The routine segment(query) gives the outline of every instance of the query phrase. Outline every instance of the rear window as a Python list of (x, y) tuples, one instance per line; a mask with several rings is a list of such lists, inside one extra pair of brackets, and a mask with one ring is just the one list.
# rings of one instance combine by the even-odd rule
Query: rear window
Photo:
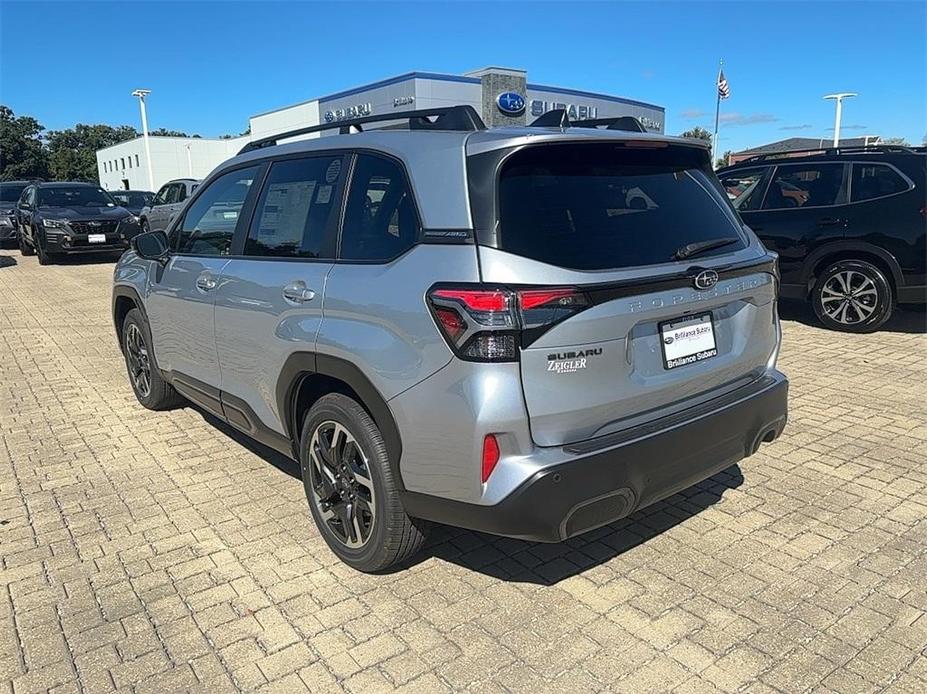
[(509, 157), (501, 171), (499, 185), (500, 249), (546, 263), (581, 270), (614, 269), (671, 262), (677, 250), (689, 244), (727, 237), (736, 237), (738, 241), (697, 255), (697, 259), (741, 249), (745, 244), (717, 182), (702, 169), (703, 153), (689, 148), (629, 149), (620, 146), (596, 144), (530, 147)]

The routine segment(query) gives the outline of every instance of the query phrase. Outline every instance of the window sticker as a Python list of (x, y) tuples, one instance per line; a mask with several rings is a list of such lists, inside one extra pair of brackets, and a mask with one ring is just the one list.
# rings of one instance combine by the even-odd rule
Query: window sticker
[(258, 240), (262, 243), (270, 245), (301, 244), (305, 225), (312, 202), (312, 198), (317, 185), (317, 181), (296, 181), (292, 182), (275, 183), (269, 186), (258, 229)]
[(333, 186), (329, 185), (319, 186), (318, 194), (316, 198), (316, 204), (322, 205), (324, 204), (328, 204), (330, 200)]

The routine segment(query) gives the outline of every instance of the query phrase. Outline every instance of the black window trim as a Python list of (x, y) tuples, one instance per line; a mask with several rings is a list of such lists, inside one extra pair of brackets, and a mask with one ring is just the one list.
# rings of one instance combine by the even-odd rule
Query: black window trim
[[(198, 196), (215, 178), (237, 169), (249, 168), (256, 165), (263, 167), (255, 179), (257, 186), (253, 184), (238, 224), (247, 216), (248, 222), (244, 228), (236, 226), (230, 254), (218, 256), (230, 260), (245, 260), (265, 262), (316, 263), (364, 265), (385, 265), (396, 261), (420, 245), (432, 245), (444, 243), (460, 243), (460, 241), (427, 240), (426, 235), (430, 230), (424, 228), (413, 181), (404, 162), (399, 158), (374, 148), (348, 148), (340, 147), (289, 153), (251, 160), (219, 171), (198, 184), (185, 209), (189, 210)], [(333, 218), (337, 233), (335, 258), (318, 258), (245, 255), (242, 251), (260, 193), (264, 187), (270, 167), (274, 162), (313, 157), (329, 157), (337, 155), (343, 156), (341, 189), (337, 192), (339, 209)], [(415, 242), (396, 256), (387, 260), (377, 260), (343, 259), (339, 258), (342, 226), (346, 211), (347, 197), (353, 177), (355, 159), (358, 154), (368, 154), (396, 162), (401, 169), (411, 194), (419, 229)], [(177, 217), (167, 230), (172, 249), (176, 247), (177, 239), (176, 230), (183, 222), (185, 214)], [(468, 236), (466, 243), (473, 244), (471, 232), (467, 232)], [(188, 257), (194, 254), (173, 252)], [(200, 257), (218, 257), (214, 256), (195, 256)]]
[[(852, 160), (848, 162), (850, 171), (847, 184), (847, 204), (849, 205), (870, 203), (871, 202), (905, 194), (916, 188), (916, 184), (902, 171), (893, 164), (885, 161), (874, 161)], [(903, 179), (908, 187), (904, 190), (863, 200), (852, 200), (852, 194), (853, 168), (858, 165), (869, 166), (885, 166), (891, 169)]]
[[(850, 169), (849, 162), (843, 161), (824, 161), (810, 162), (796, 162), (778, 163), (773, 166), (759, 209), (747, 211), (750, 212), (773, 212), (818, 209), (825, 209), (846, 206), (849, 202), (849, 183)], [(786, 167), (803, 166), (810, 167), (823, 165), (839, 165), (843, 167), (840, 190), (838, 194), (838, 202), (826, 205), (816, 205), (795, 207), (763, 208), (767, 196), (780, 167)]]

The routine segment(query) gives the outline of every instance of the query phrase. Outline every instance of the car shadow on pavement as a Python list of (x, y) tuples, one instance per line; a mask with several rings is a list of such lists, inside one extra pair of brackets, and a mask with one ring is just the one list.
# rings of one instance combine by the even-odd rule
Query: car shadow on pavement
[(710, 478), (625, 518), (560, 543), (540, 543), (507, 538), (435, 524), (423, 552), (402, 567), (407, 567), (433, 557), (491, 577), (507, 581), (550, 586), (607, 562), (675, 527), (722, 500), (724, 492), (742, 486), (744, 479), (740, 466), (736, 464)]
[[(914, 333), (927, 333), (927, 314), (923, 306), (905, 305), (900, 305), (895, 308), (892, 316), (887, 323), (880, 328), (879, 332)], [(779, 315), (782, 320), (796, 321), (806, 325), (825, 330), (815, 315), (810, 303), (796, 300), (779, 300)]]
[[(491, 577), (508, 581), (550, 586), (608, 561), (658, 536), (721, 501), (726, 491), (740, 487), (744, 481), (741, 468), (736, 464), (707, 479), (662, 501), (615, 522), (560, 543), (542, 543), (507, 538), (439, 524), (432, 524), (429, 538), (421, 553), (383, 573), (401, 572), (432, 557)], [(209, 424), (282, 472), (301, 481), (300, 465), (288, 457), (258, 442), (198, 406), (191, 406)]]
[(8, 255), (0, 255), (0, 268), (11, 267), (17, 265), (17, 261), (15, 257)]
[(55, 258), (53, 262), (57, 265), (89, 265), (109, 263), (113, 264), (119, 259), (120, 254), (109, 252), (91, 253), (74, 254)]

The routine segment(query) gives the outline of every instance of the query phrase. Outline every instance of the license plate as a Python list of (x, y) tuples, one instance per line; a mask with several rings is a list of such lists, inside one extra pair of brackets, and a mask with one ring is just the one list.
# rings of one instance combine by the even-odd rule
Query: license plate
[(659, 328), (665, 368), (671, 369), (702, 361), (717, 355), (717, 350), (712, 316), (711, 312), (666, 321), (659, 324)]
[(88, 243), (106, 243), (106, 234), (88, 234)]

